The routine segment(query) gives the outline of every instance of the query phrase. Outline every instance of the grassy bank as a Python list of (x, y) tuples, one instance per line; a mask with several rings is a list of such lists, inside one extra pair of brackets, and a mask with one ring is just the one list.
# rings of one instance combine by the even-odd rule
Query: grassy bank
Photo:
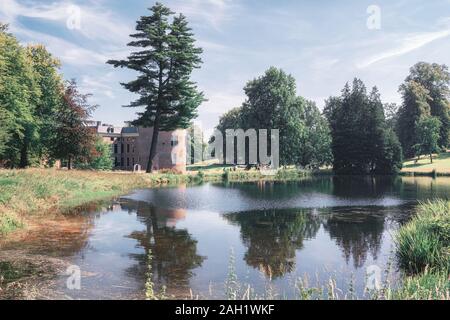
[(450, 299), (450, 205), (450, 201), (436, 200), (431, 202), (425, 203), (419, 206), (416, 216), (399, 230), (396, 237), (397, 250), (396, 252), (400, 267), (409, 275), (405, 279), (404, 284), (399, 292), (400, 295), (404, 295), (408, 298), (413, 299), (431, 298), (438, 299)]
[(94, 201), (106, 199), (126, 193), (133, 189), (187, 183), (215, 182), (228, 181), (286, 180), (293, 180), (305, 176), (306, 172), (294, 170), (280, 170), (276, 176), (264, 176), (257, 170), (245, 171), (234, 171), (224, 170), (216, 172), (198, 171), (188, 173), (184, 175), (170, 173), (148, 174), (141, 174), (110, 172), (78, 171), (66, 171), (46, 169), (29, 169), (27, 170), (0, 170), (0, 234), (5, 234), (23, 226), (28, 216), (56, 212), (64, 212), (87, 203)]
[(405, 162), (402, 170), (401, 174), (405, 175), (428, 176), (450, 176), (450, 152), (446, 152), (433, 156), (433, 163), (431, 163), (430, 158), (426, 156), (422, 156), (420, 160), (415, 159), (411, 159)]

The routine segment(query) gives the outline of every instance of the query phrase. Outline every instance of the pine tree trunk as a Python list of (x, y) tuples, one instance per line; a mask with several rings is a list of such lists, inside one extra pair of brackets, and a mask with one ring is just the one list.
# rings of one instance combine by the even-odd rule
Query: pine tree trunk
[(159, 135), (159, 116), (157, 116), (155, 120), (153, 130), (152, 141), (150, 149), (149, 158), (146, 172), (148, 173), (152, 173), (153, 171), (153, 161), (156, 154)]
[(433, 158), (431, 153), (430, 156), (431, 163), (433, 163)]
[(69, 156), (68, 161), (68, 170), (71, 170), (72, 168), (72, 157)]

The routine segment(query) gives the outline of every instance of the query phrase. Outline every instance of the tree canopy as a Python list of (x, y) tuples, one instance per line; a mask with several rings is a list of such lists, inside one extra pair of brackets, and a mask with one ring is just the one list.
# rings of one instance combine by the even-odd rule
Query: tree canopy
[(85, 107), (83, 99), (71, 98), (69, 93), (74, 91), (74, 84), (65, 84), (63, 78), (59, 72), (60, 64), (59, 60), (53, 57), (43, 45), (30, 45), (24, 48), (13, 35), (9, 33), (6, 25), (0, 24), (0, 165), (12, 168), (25, 168), (29, 166), (48, 165), (59, 159), (66, 159), (75, 155), (67, 153), (68, 149), (83, 145), (82, 149), (87, 150), (86, 140), (71, 140), (63, 139), (61, 134), (62, 130), (87, 130), (85, 120), (73, 123), (68, 127), (67, 119), (73, 115), (73, 110), (78, 108), (80, 115)]
[(221, 117), (217, 129), (223, 133), (228, 129), (253, 129), (257, 131), (261, 129), (280, 129), (280, 165), (296, 165), (304, 167), (312, 167), (316, 168), (331, 162), (330, 139), (328, 125), (315, 104), (301, 97), (297, 96), (295, 79), (290, 75), (286, 74), (283, 70), (271, 67), (260, 77), (248, 82), (244, 89), (248, 99), (240, 107), (233, 109)]
[(410, 69), (410, 73), (403, 84), (399, 88), (403, 98), (403, 102), (398, 115), (397, 131), (406, 156), (411, 157), (415, 155), (415, 151), (414, 146), (418, 143), (417, 138), (418, 138), (416, 125), (420, 122), (423, 117), (428, 117), (433, 116), (438, 118), (441, 123), (438, 142), (440, 147), (445, 148), (449, 146), (450, 138), (450, 74), (447, 66), (434, 63), (419, 62)]
[(334, 158), (333, 166), (336, 173), (345, 174), (390, 174), (399, 171), (402, 166), (401, 148), (396, 136), (387, 126), (384, 114), (384, 110), (379, 93), (375, 86), (368, 95), (364, 83), (360, 80), (355, 78), (351, 87), (347, 82), (340, 97), (332, 97), (326, 101), (325, 113), (331, 126), (332, 142), (332, 150)]

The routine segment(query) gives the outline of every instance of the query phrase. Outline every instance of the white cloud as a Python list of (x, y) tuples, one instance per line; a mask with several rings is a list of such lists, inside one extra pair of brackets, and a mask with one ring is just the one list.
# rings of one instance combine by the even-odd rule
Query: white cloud
[(108, 73), (103, 77), (94, 77), (87, 75), (82, 76), (80, 85), (80, 89), (84, 92), (94, 93), (95, 96), (102, 95), (108, 98), (113, 99), (117, 97), (114, 93), (114, 89), (111, 86), (113, 75), (112, 73)]
[[(206, 113), (221, 114), (231, 109), (236, 107), (240, 107), (245, 100), (245, 95), (243, 94), (241, 95), (228, 92), (216, 92), (218, 93), (209, 94), (205, 97), (209, 100), (203, 103), (200, 108), (201, 113)], [(214, 92), (214, 90), (209, 90), (205, 92)]]
[(86, 66), (103, 64), (110, 58), (107, 55), (83, 48), (65, 40), (50, 35), (13, 26), (11, 29), (12, 32), (20, 36), (30, 43), (38, 42), (44, 44), (54, 56), (59, 58), (62, 62), (77, 66)]
[(18, 25), (18, 18), (23, 17), (40, 19), (58, 23), (62, 28), (66, 28), (67, 22), (71, 15), (69, 8), (76, 5), (80, 10), (80, 29), (72, 30), (72, 32), (77, 32), (88, 39), (104, 41), (110, 43), (125, 43), (132, 30), (129, 24), (124, 24), (119, 17), (115, 15), (103, 6), (101, 7), (95, 4), (90, 6), (82, 6), (70, 1), (55, 2), (50, 4), (28, 3), (27, 5), (23, 5), (16, 0), (1, 0), (0, 11), (0, 18), (13, 25)]
[(185, 15), (197, 25), (206, 24), (218, 31), (223, 23), (232, 19), (233, 17), (232, 10), (238, 7), (236, 3), (231, 0), (204, 0), (178, 1), (180, 0), (174, 2), (171, 6), (176, 13), (182, 12)]
[(361, 69), (368, 67), (378, 62), (395, 57), (398, 57), (411, 52), (420, 48), (434, 41), (450, 36), (450, 29), (442, 30), (443, 31), (408, 34), (398, 37), (397, 46), (371, 56), (361, 62), (357, 63), (357, 67)]

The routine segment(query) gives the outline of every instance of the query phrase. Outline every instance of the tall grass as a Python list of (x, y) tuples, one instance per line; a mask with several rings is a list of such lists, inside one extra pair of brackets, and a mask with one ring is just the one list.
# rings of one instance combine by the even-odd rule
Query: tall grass
[(5, 234), (24, 225), (25, 220), (32, 215), (46, 214), (52, 212), (63, 212), (90, 202), (111, 198), (138, 188), (150, 187), (158, 185), (177, 184), (191, 181), (189, 176), (170, 174), (157, 174), (153, 175), (141, 174), (85, 171), (68, 171), (36, 169), (26, 170), (0, 170), (0, 233)]
[(397, 255), (400, 266), (407, 272), (413, 274), (423, 273), (426, 269), (430, 272), (448, 272), (450, 269), (450, 201), (436, 200), (435, 201), (424, 203), (419, 206), (415, 217), (408, 223), (400, 229), (396, 237)]

